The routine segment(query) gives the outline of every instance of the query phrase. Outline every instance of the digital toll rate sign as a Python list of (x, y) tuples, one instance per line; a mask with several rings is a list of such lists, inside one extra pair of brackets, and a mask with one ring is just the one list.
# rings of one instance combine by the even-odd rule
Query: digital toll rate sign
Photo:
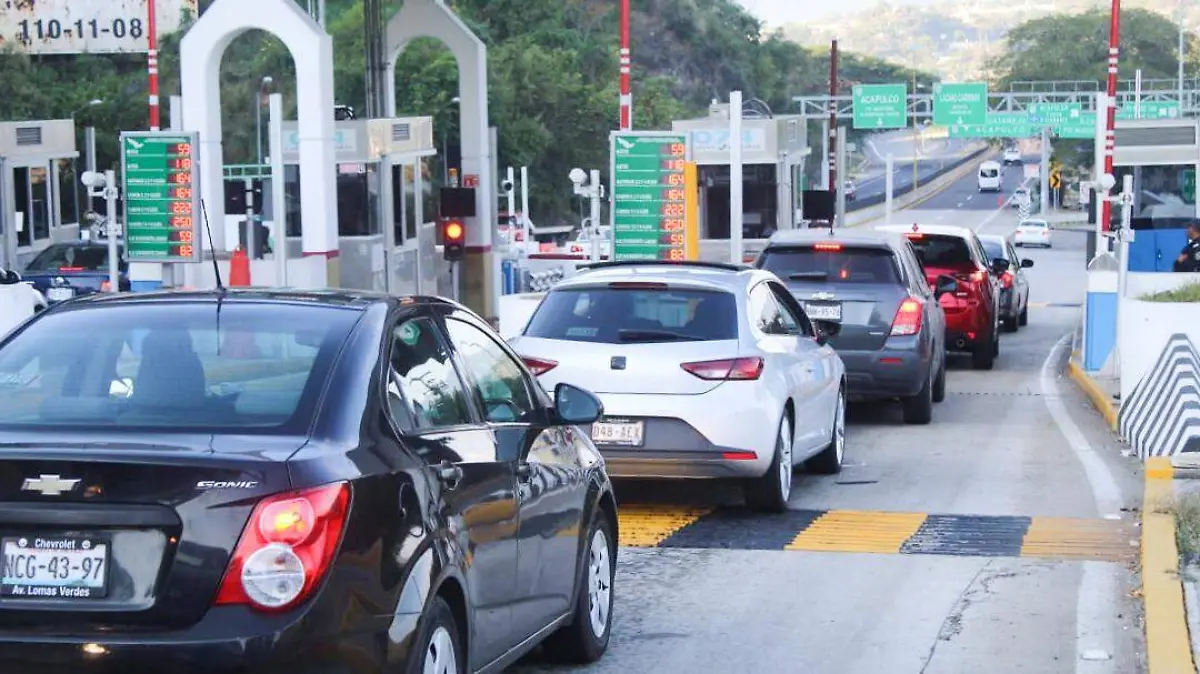
[(125, 203), (125, 258), (132, 262), (199, 262), (202, 258), (200, 230), (201, 223), (199, 180), (195, 154), (198, 147), (198, 133), (166, 132), (123, 132), (120, 137), (123, 181), (122, 197)]
[(687, 133), (649, 132), (613, 132), (612, 137), (612, 205), (613, 259), (641, 261), (661, 260), (682, 261), (688, 259), (687, 234), (688, 209), (686, 169), (690, 156), (689, 138)]

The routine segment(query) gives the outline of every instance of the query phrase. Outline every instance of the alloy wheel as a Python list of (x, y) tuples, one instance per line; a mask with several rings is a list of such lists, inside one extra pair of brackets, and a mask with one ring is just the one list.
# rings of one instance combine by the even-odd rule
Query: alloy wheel
[(786, 415), (781, 422), (778, 442), (780, 447), (779, 454), (779, 469), (780, 491), (784, 501), (789, 500), (792, 483), (793, 470), (792, 459), (792, 439), (791, 426)]
[(608, 628), (612, 589), (611, 585), (613, 572), (609, 545), (604, 530), (598, 528), (593, 534), (589, 549), (588, 570), (588, 580), (589, 622), (593, 634), (598, 640), (604, 636)]
[(445, 627), (438, 625), (431, 637), (426, 652), (424, 664), (422, 670), (423, 674), (458, 674), (455, 649), (452, 636)]

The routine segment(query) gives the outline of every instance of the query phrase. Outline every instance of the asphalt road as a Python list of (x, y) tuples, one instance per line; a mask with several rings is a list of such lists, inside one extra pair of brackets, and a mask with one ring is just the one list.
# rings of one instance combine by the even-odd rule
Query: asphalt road
[[(929, 426), (904, 426), (895, 405), (852, 407), (845, 470), (835, 478), (798, 473), (789, 515), (770, 517), (743, 512), (735, 490), (712, 484), (619, 484), (622, 529), (613, 638), (604, 660), (586, 668), (557, 668), (541, 663), (536, 653), (509, 671), (519, 674), (554, 672), (688, 674), (953, 674), (1026, 673), (1129, 674), (1145, 670), (1135, 568), (1140, 472), (1085, 399), (1061, 373), (1070, 344), (1062, 339), (1078, 325), (1084, 282), (1084, 234), (1057, 229), (1054, 249), (1022, 251), (1032, 260), (1030, 325), (1002, 337), (1001, 355), (993, 372), (976, 372), (964, 361), (953, 362), (946, 397)], [(911, 214), (915, 221), (983, 225), (984, 232), (1003, 233), (1015, 226), (1016, 214), (979, 199), (972, 174)]]
[[(867, 149), (867, 154), (873, 165), (864, 176), (857, 181), (857, 197), (864, 200), (877, 195), (883, 195), (886, 189), (885, 156), (891, 153), (895, 158), (893, 169), (894, 189), (899, 190), (913, 183), (913, 144), (911, 132), (902, 132), (876, 135)], [(933, 139), (921, 144), (921, 156), (929, 158), (917, 161), (918, 171), (918, 186), (933, 178), (936, 172), (963, 153), (963, 145), (958, 141), (942, 139)]]

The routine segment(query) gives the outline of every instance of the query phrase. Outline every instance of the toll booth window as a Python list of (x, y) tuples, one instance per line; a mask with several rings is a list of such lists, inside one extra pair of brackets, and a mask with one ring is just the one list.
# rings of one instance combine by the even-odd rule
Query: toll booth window
[(835, 246), (825, 249), (814, 247), (780, 248), (765, 250), (761, 267), (774, 273), (786, 282), (793, 284), (800, 282), (848, 284), (900, 284), (900, 276), (892, 253), (885, 249)]
[(629, 289), (604, 287), (557, 290), (548, 294), (534, 314), (524, 334), (529, 337), (583, 342), (612, 343), (733, 340), (737, 335), (737, 311), (734, 296), (725, 292), (691, 289)]
[(55, 185), (59, 198), (60, 218), (57, 225), (80, 223), (79, 204), (79, 181), (74, 160), (60, 159), (57, 163), (56, 175), (58, 180)]

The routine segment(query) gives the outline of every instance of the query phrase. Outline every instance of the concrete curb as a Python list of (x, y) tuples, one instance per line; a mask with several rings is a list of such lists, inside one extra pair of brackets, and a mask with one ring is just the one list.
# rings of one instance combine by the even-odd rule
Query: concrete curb
[(1145, 463), (1145, 488), (1142, 509), (1143, 514), (1141, 563), (1148, 666), (1148, 674), (1192, 674), (1197, 671), (1194, 662), (1185, 607), (1184, 592), (1180, 576), (1174, 516), (1166, 510), (1173, 496), (1173, 468), (1168, 457), (1149, 457)]
[(1111, 398), (1090, 375), (1088, 375), (1073, 359), (1068, 362), (1068, 375), (1088, 397), (1096, 409), (1105, 419), (1111, 430), (1116, 431), (1118, 422), (1117, 409)]

